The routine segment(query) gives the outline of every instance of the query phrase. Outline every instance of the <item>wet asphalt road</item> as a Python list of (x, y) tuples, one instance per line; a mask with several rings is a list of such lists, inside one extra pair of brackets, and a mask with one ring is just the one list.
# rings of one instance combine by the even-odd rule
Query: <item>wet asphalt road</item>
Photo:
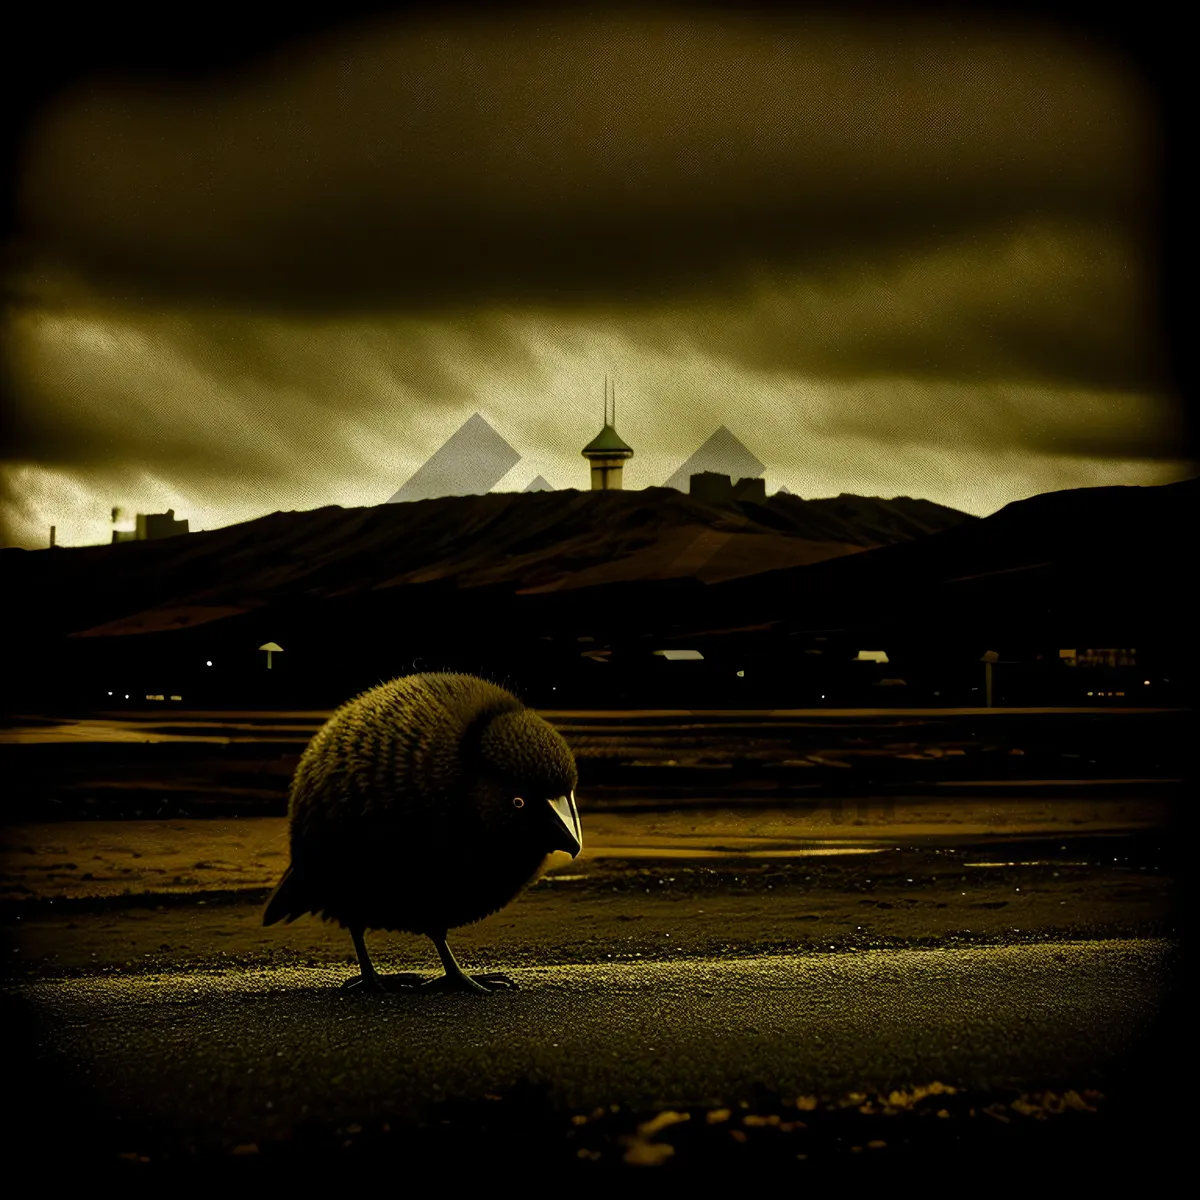
[(214, 1150), (292, 1136), (298, 1131), (413, 1118), (451, 1096), (482, 1099), (526, 1083), (544, 1086), (557, 1109), (582, 1112), (615, 1102), (646, 1107), (731, 1102), (759, 1084), (785, 1095), (842, 1093), (940, 1082), (972, 1090), (1107, 1087), (1151, 1044), (1175, 954), (1167, 941), (1097, 941), (1003, 947), (565, 966), (514, 972), (522, 990), (489, 996), (359, 996), (337, 990), (346, 973), (304, 968), (153, 976), (92, 977), (31, 983), (15, 993), (36, 1019), (30, 1042), (39, 1075), (80, 1096), (133, 1144), (109, 1146), (110, 1151), (137, 1151), (137, 1139)]

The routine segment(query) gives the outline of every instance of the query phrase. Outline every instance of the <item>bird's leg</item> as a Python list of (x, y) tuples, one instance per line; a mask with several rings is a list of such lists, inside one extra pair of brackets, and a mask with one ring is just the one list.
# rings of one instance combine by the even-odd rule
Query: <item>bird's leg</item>
[(353, 989), (365, 992), (380, 992), (384, 991), (381, 978), (372, 964), (365, 944), (364, 931), (361, 927), (351, 927), (350, 932), (360, 967), (360, 975), (356, 978), (347, 981), (342, 986), (347, 989)]
[(347, 981), (341, 987), (359, 992), (380, 993), (388, 991), (410, 990), (422, 986), (424, 979), (420, 975), (406, 974), (380, 975), (374, 968), (365, 945), (364, 930), (360, 927), (352, 927), (350, 931), (360, 968), (360, 976)]
[(469, 975), (464, 972), (456, 960), (448, 945), (445, 932), (429, 935), (436, 946), (445, 971), (444, 975), (423, 985), (423, 990), (433, 992), (453, 992), (462, 991), (480, 993), (487, 993), (500, 990), (516, 989), (517, 985), (509, 976), (499, 973)]

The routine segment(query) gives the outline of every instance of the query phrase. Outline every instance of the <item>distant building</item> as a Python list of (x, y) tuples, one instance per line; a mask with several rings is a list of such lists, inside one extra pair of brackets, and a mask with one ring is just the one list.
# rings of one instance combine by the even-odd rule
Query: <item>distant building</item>
[(733, 483), (729, 476), (713, 472), (700, 472), (690, 476), (689, 485), (689, 494), (702, 502), (719, 505), (733, 501)]
[(664, 485), (684, 492), (694, 474), (711, 473), (742, 479), (758, 479), (766, 468), (739, 440), (735, 435), (722, 425), (667, 479)]
[(634, 455), (633, 449), (619, 437), (615, 429), (615, 386), (614, 388), (612, 421), (609, 420), (608, 399), (608, 385), (605, 381), (605, 403), (604, 424), (600, 433), (580, 452), (589, 461), (591, 472), (591, 490), (621, 490), (623, 485), (623, 463)]
[(1148, 697), (1147, 687), (1157, 689), (1163, 681), (1161, 676), (1152, 675), (1150, 665), (1142, 665), (1139, 661), (1145, 655), (1139, 655), (1136, 649), (1096, 648), (1086, 649), (1058, 650), (1059, 662), (1070, 669), (1074, 682), (1073, 696), (1076, 700), (1089, 699)]
[(189, 523), (187, 519), (175, 520), (174, 510), (170, 509), (164, 514), (137, 514), (135, 529), (127, 531), (113, 530), (112, 543), (148, 540), (153, 540), (181, 535), (189, 533)]
[(451, 496), (478, 495), (488, 493), (522, 458), (479, 413), (475, 413), (426, 461), (390, 499), (387, 503), (399, 503)]
[(859, 650), (853, 661), (881, 663), (885, 664), (889, 662), (889, 658), (885, 650)]
[(727, 475), (707, 471), (691, 475), (689, 482), (689, 494), (706, 503), (717, 505), (738, 501), (752, 503), (766, 503), (765, 480), (758, 478), (744, 478), (734, 481)]
[(738, 480), (734, 485), (734, 499), (740, 502), (749, 503), (766, 503), (766, 481), (761, 478), (747, 478)]
[(1084, 649), (1082, 650), (1060, 651), (1060, 657), (1068, 666), (1085, 667), (1137, 667), (1137, 653), (1135, 649)]
[(545, 491), (551, 491), (555, 490), (549, 482), (539, 473), (523, 490), (526, 493), (538, 492)]

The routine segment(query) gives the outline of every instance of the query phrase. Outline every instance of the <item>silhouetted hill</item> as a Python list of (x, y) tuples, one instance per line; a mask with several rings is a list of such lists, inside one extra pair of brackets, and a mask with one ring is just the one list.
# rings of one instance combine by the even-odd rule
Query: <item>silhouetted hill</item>
[[(964, 524), (975, 524), (978, 519), (926, 500), (899, 497), (889, 500), (845, 494), (832, 498), (806, 501), (789, 494), (777, 494), (769, 499), (765, 508), (773, 517), (787, 522), (786, 528), (800, 530), (810, 537), (826, 536), (831, 539), (865, 547), (883, 546), (922, 537)], [(765, 521), (771, 519), (763, 515), (759, 519)]]
[(967, 629), (1015, 637), (1154, 636), (1169, 630), (1183, 633), (1190, 610), (1191, 541), (1196, 524), (1200, 479), (1162, 486), (1076, 489), (1044, 494), (1011, 504), (991, 516), (920, 539), (895, 544), (839, 561), (816, 564), (803, 570), (783, 569), (714, 585), (706, 596), (707, 617), (717, 625), (755, 613), (760, 620), (786, 619), (800, 628), (898, 628), (946, 637)]
[(226, 528), (170, 539), (58, 550), (2, 552), (10, 599), (25, 630), (93, 637), (168, 632), (214, 623), (290, 601), (338, 600), (430, 584), (532, 595), (638, 581), (690, 579), (708, 582), (818, 562), (976, 520), (963, 513), (926, 502), (843, 497), (825, 502), (778, 496), (766, 505), (707, 506), (669, 488), (638, 492), (543, 492), (456, 497), (357, 509), (329, 507), (307, 512), (282, 512)]
[[(720, 707), (878, 701), (870, 671), (850, 665), (861, 647), (882, 647), (908, 695), (977, 704), (979, 657), (987, 648), (1002, 654), (1006, 687), (1014, 687), (1018, 659), (1038, 675), (1025, 695), (1076, 695), (1045, 664), (1058, 663), (1058, 647), (1138, 646), (1137, 668), (1173, 687), (1190, 678), (1191, 554), (1200, 480), (1166, 486), (1084, 489), (1036, 496), (981, 520), (917, 500), (846, 497), (806, 502), (787, 496), (717, 508), (674, 491), (514, 493), (270, 516), (210, 533), (92, 548), (2, 552), (12, 637), (5, 681), (7, 697), (86, 695), (100, 702), (177, 694), (192, 704), (328, 705), (385, 678), (419, 669), (462, 669), (507, 681), (539, 704)], [(702, 658), (678, 662), (659, 653), (672, 648), (701, 650)], [(269, 641), (283, 647), (270, 670), (259, 647)]]

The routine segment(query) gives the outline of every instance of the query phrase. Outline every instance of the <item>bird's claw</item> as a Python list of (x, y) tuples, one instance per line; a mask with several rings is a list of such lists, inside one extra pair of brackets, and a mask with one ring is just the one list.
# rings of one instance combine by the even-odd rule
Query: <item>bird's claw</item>
[(519, 990), (519, 984), (507, 974), (497, 972), (493, 973), (476, 974), (471, 976), (474, 981), (485, 987), (490, 991), (513, 990)]
[(502, 973), (489, 973), (469, 975), (464, 973), (455, 975), (449, 973), (422, 984), (421, 991), (433, 993), (448, 993), (463, 992), (486, 993), (507, 990), (517, 990), (518, 985), (512, 978)]
[(377, 974), (372, 977), (357, 976), (343, 983), (341, 989), (355, 992), (359, 994), (381, 994), (393, 992), (410, 991), (421, 988), (425, 983), (424, 977), (415, 973), (398, 973), (394, 974), (382, 975)]

